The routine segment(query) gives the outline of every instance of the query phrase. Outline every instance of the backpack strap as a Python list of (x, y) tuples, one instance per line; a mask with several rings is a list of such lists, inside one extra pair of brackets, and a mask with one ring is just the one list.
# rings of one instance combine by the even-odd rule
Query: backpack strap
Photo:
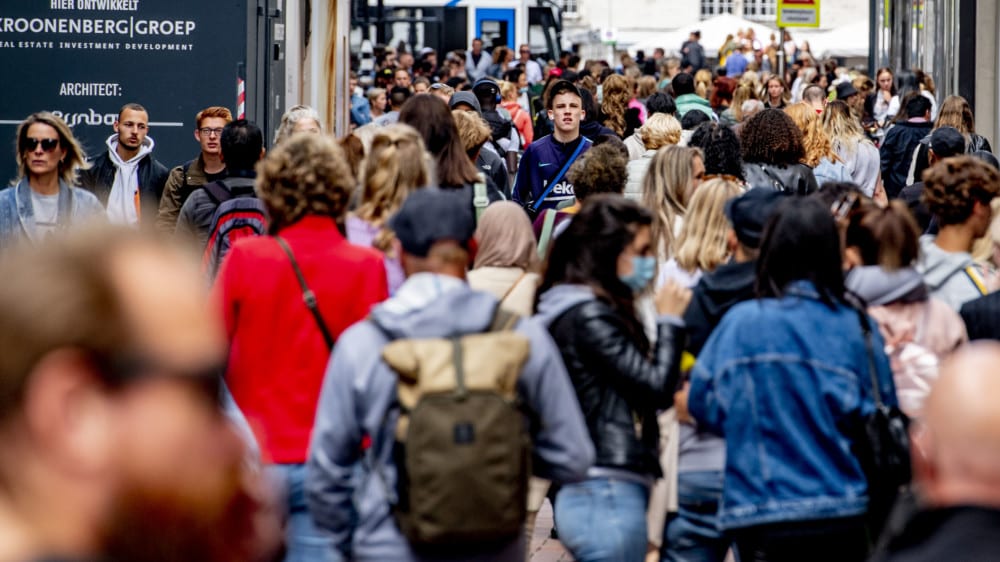
[(964, 267), (964, 273), (982, 295), (989, 294), (985, 283), (979, 274), (973, 266)]
[(512, 330), (520, 318), (518, 314), (506, 310), (498, 303), (489, 327), (487, 330), (488, 333)]
[(550, 181), (546, 189), (532, 206), (533, 211), (537, 211), (558, 182), (561, 180), (573, 163), (581, 153), (585, 144), (591, 143), (586, 137), (581, 136), (579, 145), (564, 165), (554, 177)]
[(301, 289), (303, 301), (312, 314), (320, 330), (327, 345), (328, 349), (332, 350), (336, 341), (332, 336), (322, 317), (318, 308), (318, 303), (314, 292), (309, 288), (293, 254), (291, 249), (285, 240), (279, 236), (274, 236), (275, 239), (289, 259)]
[(220, 180), (213, 182), (209, 182), (202, 186), (208, 196), (217, 206), (224, 202), (233, 198), (233, 195), (226, 185), (222, 180)]
[(474, 194), (473, 199), (473, 205), (475, 209), (476, 223), (478, 224), (482, 214), (489, 205), (489, 199), (487, 191), (487, 186), (486, 179), (483, 172), (477, 173), (478, 179), (473, 185), (473, 190)]
[(544, 212), (543, 225), (538, 244), (537, 251), (539, 258), (544, 259), (550, 242), (551, 241), (556, 217), (557, 219), (557, 211), (552, 209), (548, 209)]

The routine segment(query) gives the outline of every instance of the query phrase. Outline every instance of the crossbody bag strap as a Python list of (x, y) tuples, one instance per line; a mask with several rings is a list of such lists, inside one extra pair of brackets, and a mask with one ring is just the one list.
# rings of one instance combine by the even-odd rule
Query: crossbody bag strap
[(540, 259), (544, 259), (553, 233), (557, 211), (553, 209), (547, 209), (543, 216), (543, 223), (537, 248), (537, 254)]
[(537, 211), (558, 182), (564, 177), (570, 167), (582, 151), (585, 144), (589, 142), (585, 137), (581, 137), (579, 144), (568, 160), (555, 176), (550, 181), (546, 189), (532, 206), (533, 211)]
[(279, 236), (274, 236), (275, 239), (289, 259), (301, 289), (303, 301), (312, 314), (321, 332), (328, 349), (332, 350), (335, 344), (335, 340), (329, 330), (320, 313), (317, 300), (314, 292), (309, 288), (291, 249), (285, 240)]

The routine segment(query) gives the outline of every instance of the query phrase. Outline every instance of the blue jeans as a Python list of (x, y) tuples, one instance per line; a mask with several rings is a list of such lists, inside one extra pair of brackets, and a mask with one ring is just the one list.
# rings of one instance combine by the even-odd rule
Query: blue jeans
[(641, 562), (645, 559), (647, 545), (646, 514), (649, 492), (646, 486), (634, 482), (605, 478), (593, 478), (582, 482), (563, 486), (557, 495), (555, 507), (559, 539), (578, 562)]
[(678, 479), (678, 494), (679, 512), (671, 515), (666, 526), (661, 551), (661, 559), (665, 562), (722, 562), (732, 542), (717, 529), (717, 511), (722, 492), (723, 472), (717, 471), (679, 472)]
[(334, 549), (332, 541), (322, 530), (316, 527), (307, 506), (304, 487), (306, 464), (280, 464), (268, 466), (269, 470), (276, 480), (283, 486), (285, 491), (287, 515), (286, 530), (286, 554), (283, 562), (334, 562), (338, 560), (338, 556)]

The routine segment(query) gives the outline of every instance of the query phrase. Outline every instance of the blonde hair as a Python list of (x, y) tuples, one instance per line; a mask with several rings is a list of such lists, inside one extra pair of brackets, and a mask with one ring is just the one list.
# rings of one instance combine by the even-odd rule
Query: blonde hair
[[(361, 202), (354, 215), (376, 227), (382, 227), (391, 215), (401, 207), (402, 203), (411, 192), (430, 183), (431, 163), (420, 134), (414, 128), (404, 124), (394, 124), (383, 128), (373, 137), (370, 150), (364, 164), (364, 175)], [(383, 238), (377, 237), (375, 247), (386, 251), (391, 240), (389, 236)]]
[(649, 117), (646, 122), (639, 130), (639, 135), (647, 150), (656, 150), (664, 146), (677, 144), (680, 140), (682, 132), (682, 127), (680, 122), (672, 115), (662, 113), (658, 113)]
[(491, 129), (482, 117), (475, 113), (461, 110), (453, 110), (452, 113), (464, 149), (471, 159), (475, 159), (476, 154), (491, 136)]
[(970, 134), (975, 133), (975, 126), (973, 114), (967, 100), (960, 96), (952, 95), (945, 98), (940, 107), (937, 119), (934, 124), (935, 129), (946, 126), (952, 127), (956, 129), (966, 137)]
[(28, 151), (23, 149), (27, 140), (29, 127), (37, 123), (52, 127), (57, 132), (59, 139), (58, 149), (65, 149), (66, 155), (58, 162), (59, 180), (71, 186), (75, 184), (77, 169), (87, 169), (86, 157), (82, 148), (63, 119), (50, 112), (43, 111), (31, 114), (20, 124), (17, 130), (16, 160), (20, 178), (28, 177), (29, 173), (27, 161), (24, 157)]
[(657, 83), (655, 77), (646, 75), (637, 79), (637, 97), (643, 99), (647, 98), (657, 91)]
[(682, 147), (674, 145), (660, 148), (651, 161), (643, 183), (642, 203), (654, 216), (651, 231), (653, 248), (666, 260), (673, 246), (674, 232), (674, 225), (679, 217), (683, 217), (692, 194), (692, 171), (694, 158), (704, 159), (702, 149), (694, 147)]
[(602, 100), (600, 109), (605, 119), (603, 124), (620, 136), (624, 134), (626, 125), (625, 114), (628, 108), (628, 104), (632, 96), (632, 89), (629, 84), (628, 79), (621, 75), (613, 74), (602, 80)]
[(836, 151), (843, 150), (848, 157), (853, 157), (857, 150), (858, 145), (865, 143), (872, 144), (865, 135), (858, 119), (854, 118), (852, 111), (846, 102), (835, 100), (828, 103), (822, 114), (821, 122), (823, 130), (831, 140), (832, 148)]
[(729, 200), (740, 195), (742, 190), (735, 182), (717, 178), (707, 181), (696, 190), (691, 199), (687, 214), (679, 235), (674, 244), (674, 258), (681, 269), (690, 272), (697, 270), (704, 272), (712, 271), (725, 262), (728, 256), (727, 233), (730, 227), (724, 211), (725, 204)]
[(784, 110), (803, 134), (802, 142), (804, 154), (802, 163), (812, 167), (817, 166), (823, 158), (827, 158), (830, 162), (837, 162), (841, 160), (833, 150), (832, 143), (822, 127), (819, 117), (812, 106), (805, 102), (800, 102), (789, 106)]
[(744, 80), (739, 83), (734, 92), (730, 106), (733, 111), (735, 119), (739, 122), (743, 120), (743, 111), (742, 107), (744, 103), (749, 100), (757, 100), (754, 83), (750, 81)]
[(515, 83), (508, 81), (502, 81), (499, 83), (501, 95), (503, 101), (516, 101), (518, 97), (518, 89)]
[(700, 69), (694, 74), (695, 89), (695, 93), (706, 100), (709, 98), (712, 81), (712, 72), (706, 69)]

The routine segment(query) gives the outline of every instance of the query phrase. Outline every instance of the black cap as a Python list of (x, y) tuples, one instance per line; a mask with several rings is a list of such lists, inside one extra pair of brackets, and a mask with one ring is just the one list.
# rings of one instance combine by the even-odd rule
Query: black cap
[(476, 96), (471, 92), (467, 91), (460, 91), (454, 93), (450, 99), (449, 106), (453, 110), (458, 104), (465, 104), (473, 108), (476, 112), (481, 114), (482, 112), (480, 103)]
[(478, 94), (481, 92), (488, 92), (492, 94), (496, 94), (500, 92), (499, 83), (491, 77), (484, 77), (476, 81), (473, 85), (472, 90)]
[(785, 192), (766, 188), (751, 189), (741, 196), (728, 200), (725, 206), (725, 213), (732, 225), (737, 237), (741, 243), (750, 248), (759, 248), (765, 226), (779, 203), (788, 196)]
[(840, 82), (836, 87), (836, 98), (839, 100), (845, 100), (849, 97), (858, 94), (858, 90), (854, 87), (852, 83), (848, 81)]
[(395, 234), (406, 253), (420, 257), (426, 257), (431, 248), (436, 242), (448, 240), (453, 241), (465, 247), (474, 235), (476, 223), (471, 202), (467, 191), (432, 188), (424, 188), (416, 191), (406, 198), (401, 208), (389, 221), (389, 227)]
[(932, 132), (930, 140), (930, 147), (938, 157), (945, 158), (963, 154), (965, 153), (966, 145), (965, 137), (955, 128), (946, 126), (940, 127)]

